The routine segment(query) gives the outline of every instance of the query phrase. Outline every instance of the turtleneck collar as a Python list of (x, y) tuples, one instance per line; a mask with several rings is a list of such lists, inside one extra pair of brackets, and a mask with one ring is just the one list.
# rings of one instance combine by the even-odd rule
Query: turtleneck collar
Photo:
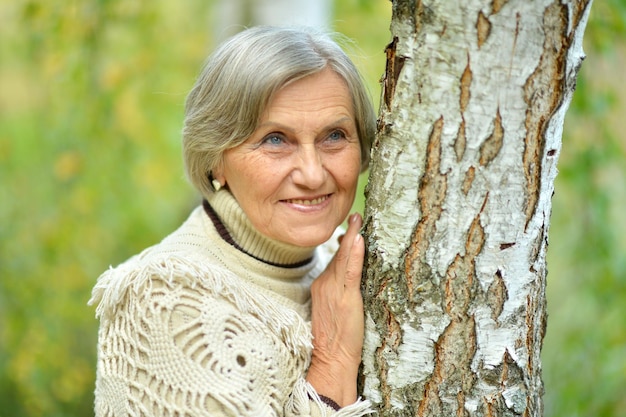
[(228, 235), (232, 239), (231, 244), (243, 252), (266, 263), (278, 266), (287, 267), (291, 266), (295, 267), (304, 265), (311, 260), (316, 247), (299, 247), (274, 240), (260, 233), (252, 224), (236, 200), (226, 188), (214, 193), (204, 204), (205, 208), (219, 232), (220, 224), (225, 228), (226, 236), (222, 235), (228, 242)]

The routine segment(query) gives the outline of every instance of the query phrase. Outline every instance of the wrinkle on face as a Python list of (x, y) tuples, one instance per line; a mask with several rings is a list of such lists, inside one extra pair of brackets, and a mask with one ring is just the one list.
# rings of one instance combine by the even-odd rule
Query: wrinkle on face
[[(273, 239), (299, 246), (315, 246), (327, 240), (346, 217), (353, 203), (360, 169), (360, 146), (352, 103), (352, 97), (345, 82), (329, 68), (291, 83), (279, 90), (270, 102), (253, 134), (242, 144), (225, 152), (222, 166), (214, 175), (229, 188), (254, 226), (262, 233)], [(318, 203), (315, 199), (327, 195), (331, 197)], [(296, 204), (305, 199), (309, 204)]]

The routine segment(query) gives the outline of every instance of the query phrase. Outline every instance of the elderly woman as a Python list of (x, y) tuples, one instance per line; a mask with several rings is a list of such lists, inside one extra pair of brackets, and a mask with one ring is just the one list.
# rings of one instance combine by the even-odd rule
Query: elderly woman
[[(180, 228), (156, 245), (101, 275), (91, 297), (100, 319), (95, 407), (97, 416), (357, 416), (369, 414), (369, 403), (357, 398), (356, 382), (363, 340), (363, 308), (360, 286), (364, 248), (359, 214), (348, 215), (355, 196), (358, 174), (367, 167), (375, 122), (374, 112), (357, 70), (344, 52), (327, 35), (310, 30), (262, 27), (245, 30), (221, 45), (211, 56), (187, 99), (183, 143), (184, 159), (188, 177), (205, 199)], [(340, 226), (348, 217), (345, 235)]]

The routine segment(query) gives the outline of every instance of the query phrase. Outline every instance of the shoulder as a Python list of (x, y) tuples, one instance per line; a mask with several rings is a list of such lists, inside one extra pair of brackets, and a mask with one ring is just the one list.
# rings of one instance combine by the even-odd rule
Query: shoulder
[(122, 264), (103, 273), (98, 279), (92, 291), (92, 296), (89, 301), (89, 305), (96, 305), (96, 316), (102, 319), (107, 319), (128, 296), (146, 295), (151, 296), (153, 292), (162, 292), (175, 293), (177, 289), (186, 288), (196, 292), (200, 281), (213, 281), (212, 286), (207, 283), (206, 288), (213, 288), (219, 293), (219, 282), (233, 279), (230, 273), (217, 265), (201, 264), (191, 261), (184, 256), (163, 253), (142, 257), (143, 254), (137, 255)]
[(228, 275), (228, 271), (206, 257), (198, 254), (202, 251), (198, 242), (203, 242), (210, 238), (201, 223), (201, 208), (197, 208), (179, 228), (157, 244), (146, 249), (115, 267), (111, 267), (100, 275), (92, 291), (92, 296), (88, 304), (97, 306), (96, 311), (97, 317), (104, 318), (110, 314), (126, 295), (130, 292), (138, 293), (149, 288), (157, 281), (172, 286), (179, 285), (194, 287), (199, 279)]
[(149, 315), (154, 318), (163, 311), (177, 311), (178, 317), (184, 317), (184, 321), (202, 316), (204, 321), (220, 316), (227, 317), (255, 317), (262, 318), (262, 327), (275, 334), (284, 336), (284, 342), (290, 350), (305, 353), (310, 347), (310, 333), (302, 317), (294, 310), (280, 303), (227, 268), (207, 257), (201, 258), (190, 256), (186, 253), (178, 253), (149, 249), (147, 253), (139, 254), (117, 267), (110, 269), (100, 276), (93, 290), (89, 305), (96, 305), (96, 315), (104, 325), (123, 318)]

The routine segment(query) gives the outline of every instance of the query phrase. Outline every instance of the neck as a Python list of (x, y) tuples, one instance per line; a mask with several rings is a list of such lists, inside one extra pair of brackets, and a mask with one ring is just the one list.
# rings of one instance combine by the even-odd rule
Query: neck
[(272, 265), (284, 267), (296, 267), (301, 266), (311, 261), (315, 247), (299, 247), (274, 240), (262, 234), (254, 227), (233, 196), (228, 190), (222, 190), (213, 194), (208, 201), (204, 201), (204, 209), (211, 219), (222, 238), (239, 250), (259, 260)]

